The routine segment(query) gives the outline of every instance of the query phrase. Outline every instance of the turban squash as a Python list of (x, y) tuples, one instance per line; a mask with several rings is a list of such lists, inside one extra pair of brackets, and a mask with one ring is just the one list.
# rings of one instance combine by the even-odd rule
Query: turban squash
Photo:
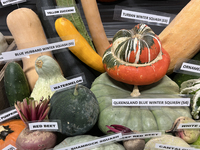
[[(104, 67), (109, 76), (110, 76), (116, 80), (129, 84), (135, 85), (136, 89), (138, 85), (146, 85), (151, 84), (160, 80), (166, 73), (168, 69), (170, 62), (170, 57), (168, 53), (163, 49), (160, 41), (158, 37), (152, 30), (150, 27), (144, 24), (139, 24), (130, 30), (123, 29), (118, 31), (114, 36), (112, 45), (106, 50), (104, 54), (102, 59)], [(141, 93), (137, 93), (134, 95), (133, 91), (132, 96), (138, 96)]]

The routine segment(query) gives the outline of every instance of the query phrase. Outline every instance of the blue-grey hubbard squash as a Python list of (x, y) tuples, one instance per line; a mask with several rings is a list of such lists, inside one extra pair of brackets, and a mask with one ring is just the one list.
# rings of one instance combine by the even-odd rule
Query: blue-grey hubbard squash
[[(186, 116), (191, 117), (190, 110), (188, 106), (182, 107), (183, 106), (173, 107), (166, 106), (162, 107), (143, 107), (135, 106), (129, 107), (123, 106), (112, 106), (112, 99), (120, 98), (122, 99), (129, 98), (133, 99), (130, 95), (134, 85), (131, 85), (117, 81), (110, 77), (107, 73), (103, 73), (98, 77), (95, 80), (92, 85), (91, 90), (95, 95), (97, 99), (99, 104), (100, 112), (98, 122), (99, 129), (106, 134), (109, 129), (105, 126), (115, 124), (126, 126), (132, 130), (143, 131), (163, 130), (164, 131), (170, 129), (173, 123), (178, 117), (182, 116)], [(142, 94), (137, 98), (145, 97), (146, 98), (154, 98), (159, 97), (166, 96), (174, 98), (179, 94), (179, 89), (178, 85), (167, 76), (164, 76), (162, 79), (155, 83), (148, 85), (138, 87)]]

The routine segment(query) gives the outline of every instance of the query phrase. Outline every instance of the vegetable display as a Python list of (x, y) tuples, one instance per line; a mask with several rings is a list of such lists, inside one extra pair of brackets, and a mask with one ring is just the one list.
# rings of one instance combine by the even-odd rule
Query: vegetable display
[(2, 149), (9, 145), (10, 144), (12, 144), (12, 146), (15, 146), (15, 142), (16, 142), (18, 136), (21, 132), (26, 126), (22, 120), (18, 119), (13, 119), (15, 120), (11, 120), (1, 123), (0, 126), (0, 149)]
[[(199, 19), (197, 19), (200, 12), (199, 5), (198, 1), (189, 1), (187, 5), (182, 9), (172, 21), (159, 35), (160, 40), (164, 49), (169, 53), (171, 59), (169, 68), (167, 72), (167, 74), (171, 74), (176, 64), (179, 60), (181, 58), (191, 58), (199, 51), (200, 47), (199, 41), (200, 39), (200, 35), (197, 31), (199, 30)], [(192, 26), (190, 23), (188, 22), (192, 22)]]
[(8, 48), (8, 44), (4, 35), (0, 32), (0, 54), (6, 50)]
[[(112, 99), (125, 99), (129, 98), (134, 99), (130, 95), (133, 85), (123, 83), (115, 80), (110, 77), (107, 73), (103, 73), (98, 77), (95, 80), (92, 85), (91, 90), (95, 95), (97, 99), (99, 104), (100, 112), (98, 122), (99, 129), (106, 134), (108, 130), (107, 125), (114, 125), (112, 124), (122, 125), (131, 129), (131, 130), (142, 131), (162, 130), (166, 130), (170, 129), (173, 123), (178, 117), (183, 116), (191, 118), (190, 111), (189, 107), (168, 107), (166, 106), (161, 109), (157, 108), (151, 109), (151, 107), (143, 109), (138, 106), (130, 107), (120, 106), (118, 107), (112, 106)], [(140, 98), (147, 96), (149, 98), (164, 97), (166, 94), (172, 98), (177, 98), (179, 93), (179, 88), (177, 84), (168, 77), (164, 76), (161, 80), (155, 83), (149, 85), (143, 86), (139, 86), (141, 93)]]
[(22, 69), (20, 65), (16, 62), (10, 62), (7, 66), (4, 73), (4, 83), (6, 95), (9, 102), (10, 106), (14, 106), (14, 103), (17, 101), (22, 101), (25, 97), (29, 97), (30, 95), (30, 88), (26, 77), (25, 74)]
[(33, 97), (35, 100), (39, 101), (42, 97), (46, 99), (47, 98), (50, 96), (51, 97), (55, 91), (52, 91), (50, 87), (52, 85), (62, 82), (66, 81), (68, 79), (64, 78), (64, 77), (61, 71), (60, 67), (56, 61), (51, 57), (46, 55), (42, 55), (37, 58), (35, 62), (35, 69), (39, 77), (35, 84), (34, 89), (33, 89), (31, 94), (30, 97)]
[[(34, 47), (43, 45), (48, 44), (47, 41), (43, 28), (41, 24), (40, 20), (37, 15), (34, 11), (28, 8), (18, 8), (9, 13), (6, 20), (7, 21), (7, 25), (14, 39), (18, 49), (22, 49)], [(35, 70), (35, 60), (36, 60), (38, 56), (45, 55), (52, 56), (51, 52), (41, 52), (43, 53), (38, 53), (30, 55), (29, 58), (24, 57), (23, 59), (22, 57), (23, 65), (23, 70), (25, 73), (31, 90), (33, 89), (36, 81), (37, 81), (38, 77), (37, 73)]]
[(48, 116), (49, 119), (56, 120), (61, 120), (62, 124), (62, 133), (67, 135), (68, 136), (73, 136), (77, 135), (84, 134), (90, 130), (95, 124), (97, 122), (99, 111), (99, 106), (95, 96), (89, 89), (84, 86), (80, 85), (77, 84), (75, 87), (63, 89), (62, 91), (56, 91), (51, 98), (50, 103), (51, 107)]
[(91, 47), (85, 39), (77, 30), (71, 22), (67, 19), (63, 17), (61, 17), (57, 19), (55, 23), (55, 27), (58, 34), (63, 41), (70, 40), (75, 40), (75, 46), (69, 47), (69, 50), (75, 55), (83, 62), (89, 66), (97, 71), (102, 72), (100, 73), (105, 72), (105, 69), (104, 69), (101, 56), (98, 55)]
[(160, 80), (166, 73), (168, 69), (170, 61), (170, 58), (167, 52), (163, 49), (160, 41), (158, 37), (151, 29), (151, 28), (144, 24), (137, 24), (133, 29), (129, 30), (124, 29), (120, 30), (114, 35), (113, 39), (113, 43), (106, 51), (103, 56), (103, 61), (104, 67), (109, 76), (110, 76), (116, 80), (129, 84), (135, 85), (135, 86), (131, 95), (134, 97), (140, 94), (137, 90), (137, 85), (146, 85), (154, 83)]

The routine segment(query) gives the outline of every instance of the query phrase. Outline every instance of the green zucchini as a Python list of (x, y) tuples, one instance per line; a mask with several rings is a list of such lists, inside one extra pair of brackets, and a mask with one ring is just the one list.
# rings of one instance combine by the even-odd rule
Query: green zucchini
[(23, 71), (22, 67), (16, 62), (10, 62), (7, 66), (4, 73), (4, 80), (5, 92), (10, 105), (10, 106), (14, 106), (14, 103), (17, 101), (21, 101), (25, 98), (30, 96), (30, 88), (26, 77), (24, 72)]
[(93, 44), (91, 39), (87, 31), (84, 23), (82, 19), (82, 17), (78, 8), (76, 4), (76, 1), (74, 0), (56, 0), (57, 6), (62, 7), (74, 7), (76, 11), (76, 13), (66, 14), (63, 15), (63, 17), (64, 17), (71, 21), (76, 28), (79, 32), (87, 41), (95, 51), (96, 51)]
[[(185, 81), (192, 79), (196, 79), (200, 78), (200, 73), (199, 75), (197, 74), (190, 74), (178, 73), (174, 73), (171, 78), (172, 78), (172, 80), (176, 82), (179, 86), (179, 88), (181, 84)], [(192, 59), (187, 62), (190, 63), (190, 61), (196, 61), (195, 65), (196, 63), (196, 65), (200, 65), (200, 52), (198, 52)]]

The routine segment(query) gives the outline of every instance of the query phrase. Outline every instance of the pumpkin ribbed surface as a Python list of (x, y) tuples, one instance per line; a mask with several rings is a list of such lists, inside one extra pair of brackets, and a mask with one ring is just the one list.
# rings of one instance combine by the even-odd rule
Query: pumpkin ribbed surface
[(163, 49), (160, 41), (158, 37), (151, 29), (151, 28), (144, 24), (137, 24), (133, 29), (129, 30), (123, 29), (118, 31), (113, 38), (113, 42), (111, 46), (106, 50), (102, 58), (105, 70), (110, 76), (116, 80), (126, 83), (134, 85), (147, 85), (159, 81), (166, 73), (170, 62), (170, 58), (167, 52)]
[[(133, 99), (130, 94), (134, 86), (120, 82), (119, 82), (109, 77), (107, 73), (101, 75), (93, 82), (91, 90), (95, 95), (99, 103), (100, 111), (98, 125), (100, 129), (103, 133), (106, 133), (108, 129), (106, 126), (107, 125), (117, 124), (125, 126), (133, 130), (143, 131), (164, 130), (170, 129), (175, 119), (181, 116), (186, 116), (191, 117), (189, 107), (166, 107), (168, 106), (162, 107), (132, 107), (112, 106), (112, 99), (123, 99), (128, 98)], [(143, 86), (139, 86), (141, 93), (140, 98), (144, 97), (152, 98), (161, 97), (167, 95), (172, 97), (176, 97), (179, 93), (179, 86), (168, 77), (164, 76), (160, 81), (150, 85)]]

